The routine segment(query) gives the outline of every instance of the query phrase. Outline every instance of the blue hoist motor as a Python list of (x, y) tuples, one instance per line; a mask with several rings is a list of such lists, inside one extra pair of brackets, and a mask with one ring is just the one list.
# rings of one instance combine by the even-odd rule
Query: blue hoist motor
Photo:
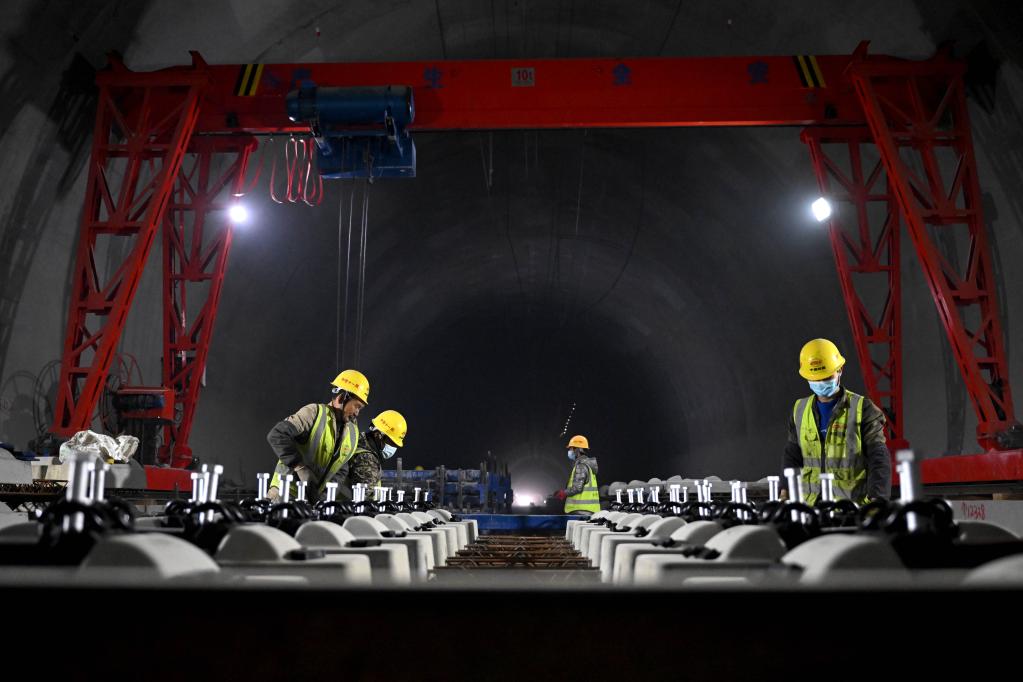
[(291, 91), (286, 98), (287, 114), (292, 121), (308, 123), (317, 143), (320, 174), (325, 178), (340, 179), (403, 177), (416, 177), (415, 145), (407, 128), (415, 118), (412, 88), (407, 86), (353, 87), (322, 87), (310, 86)]

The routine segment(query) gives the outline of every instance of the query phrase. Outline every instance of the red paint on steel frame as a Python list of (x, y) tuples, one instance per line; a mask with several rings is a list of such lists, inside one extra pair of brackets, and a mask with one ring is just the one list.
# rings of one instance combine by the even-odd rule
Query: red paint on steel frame
[[(548, 128), (724, 126), (868, 126), (889, 180), (883, 195), (863, 176), (839, 183), (855, 202), (897, 199), (979, 418), (978, 439), (984, 447), (1008, 447), (1006, 435), (1015, 423), (993, 283), (962, 80), (963, 66), (943, 53), (921, 62), (867, 54), (864, 42), (853, 55), (760, 57), (441, 61), (341, 64), (253, 64), (209, 66), (194, 52), (192, 65), (147, 73), (132, 73), (117, 61), (97, 76), (100, 96), (53, 431), (64, 436), (89, 427), (142, 272), (186, 153), (201, 153), (201, 134), (309, 132), (286, 118), (284, 96), (303, 84), (327, 87), (406, 85), (413, 87), (416, 109), (413, 131)], [(869, 394), (890, 413), (893, 445), (902, 437), (897, 225), (889, 223), (876, 243), (861, 229), (852, 239), (832, 231), (833, 250)], [(210, 340), (219, 296), (209, 295), (192, 327), (182, 321), (174, 287), (176, 276), (221, 279), (230, 241), (228, 233), (206, 270), (196, 267), (195, 255), (179, 251), (165, 273), (165, 353), (186, 361), (165, 364), (164, 381), (173, 385), (182, 410), (191, 416), (198, 399), (197, 381)], [(960, 466), (951, 458), (930, 461), (931, 476), (957, 475), (956, 481), (983, 480), (1020, 469), (1010, 462), (1023, 456), (1017, 449), (998, 458), (981, 455)], [(928, 226), (960, 224), (971, 242), (966, 272), (956, 272), (936, 247)], [(869, 317), (855, 292), (854, 274), (888, 272), (890, 300), (882, 314)], [(100, 236), (134, 237), (129, 254), (109, 277), (97, 270), (93, 251)], [(170, 431), (171, 459), (180, 464), (189, 460), (188, 423)], [(937, 169), (938, 150), (953, 150), (959, 172), (945, 185)], [(810, 147), (822, 188), (829, 186), (826, 156)], [(898, 155), (906, 150), (919, 155), (925, 176), (918, 176)], [(852, 134), (834, 132), (852, 146), (866, 143)], [(871, 349), (886, 348), (888, 358), (875, 363)], [(164, 235), (172, 244), (184, 234), (172, 227)], [(124, 174), (108, 172), (112, 162), (124, 164)], [(969, 316), (980, 318), (972, 328), (963, 321)]]
[(186, 494), (191, 490), (192, 484), (190, 476), (192, 472), (186, 469), (146, 465), (145, 469), (147, 484), (147, 489), (171, 491), (176, 490)]
[[(813, 57), (815, 80), (804, 87), (795, 56), (694, 58), (547, 59), (398, 62), (375, 63), (234, 65), (209, 67), (211, 83), (204, 99), (197, 132), (307, 132), (307, 127), (288, 120), (282, 102), (288, 92), (304, 84), (329, 87), (404, 85), (414, 88), (415, 116), (411, 131), (511, 129), (718, 126), (760, 126), (865, 124), (854, 89), (843, 75), (853, 59), (848, 55)], [(239, 95), (239, 82), (258, 73), (258, 81), (246, 90), (255, 94)], [(156, 73), (168, 73), (184, 67), (176, 67)]]
[(1023, 450), (1009, 450), (982, 454), (939, 457), (924, 460), (920, 466), (923, 484), (966, 482), (986, 482), (1019, 481), (1023, 480)]
[[(175, 420), (166, 426), (158, 460), (176, 467), (187, 467), (193, 458), (188, 444), (221, 295), (232, 238), (232, 225), (227, 216), (231, 196), (241, 193), (241, 181), (251, 152), (256, 146), (256, 140), (248, 135), (195, 137), (178, 173), (163, 223), (163, 291), (164, 299), (163, 332), (163, 384), (174, 389)], [(212, 163), (217, 155), (230, 161), (219, 169)], [(195, 286), (204, 283), (209, 287)]]
[[(965, 97), (964, 65), (942, 56), (923, 65), (910, 62), (879, 64), (861, 60), (849, 71), (906, 223), (908, 230), (978, 420), (977, 440), (986, 450), (1018, 448), (1020, 437), (1014, 411), (990, 252)], [(957, 260), (938, 241), (941, 236), (960, 237), (967, 247)], [(902, 96), (892, 98), (892, 90)]]
[[(829, 234), (840, 284), (868, 397), (886, 413), (886, 437), (892, 451), (909, 447), (903, 427), (902, 356), (900, 249), (900, 209), (888, 182), (882, 162), (868, 130), (863, 127), (823, 128), (806, 128), (800, 137), (808, 146), (822, 195), (841, 205), (829, 222)], [(874, 290), (870, 301), (864, 300), (857, 285), (871, 282), (877, 290), (878, 275), (883, 276), (886, 286), (882, 292)], [(870, 205), (881, 205), (884, 211), (870, 211)], [(840, 210), (847, 205), (850, 211)]]

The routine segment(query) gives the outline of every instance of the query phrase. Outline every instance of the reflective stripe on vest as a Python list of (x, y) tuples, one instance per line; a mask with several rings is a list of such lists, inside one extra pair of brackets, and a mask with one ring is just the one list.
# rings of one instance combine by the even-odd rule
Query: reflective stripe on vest
[[(304, 464), (312, 469), (313, 479), (321, 492), (325, 489), (325, 485), (348, 460), (353, 456), (358, 443), (359, 432), (357, 423), (353, 421), (345, 423), (339, 447), (335, 451), (335, 417), (332, 410), (326, 405), (318, 404), (317, 413), (307, 443), (296, 443)], [(278, 460), (269, 486), (280, 489), (281, 479), (290, 470)], [(292, 495), (297, 494), (297, 485), (292, 484)]]
[[(564, 510), (566, 514), (576, 511), (584, 511), (595, 513), (600, 510), (599, 494), (597, 481), (595, 473), (591, 467), (587, 466), (589, 473), (589, 479), (583, 489), (579, 494), (570, 496), (565, 500), (565, 508)], [(568, 481), (567, 487), (572, 487), (574, 476), (574, 467)]]
[(814, 505), (819, 498), (821, 491), (820, 475), (824, 472), (835, 474), (833, 489), (836, 499), (849, 499), (861, 504), (866, 498), (866, 461), (863, 455), (860, 434), (864, 398), (846, 389), (842, 404), (835, 407), (826, 431), (824, 447), (822, 452), (820, 434), (814, 412), (814, 401), (812, 396), (798, 400), (793, 409), (793, 420), (798, 428), (799, 442), (803, 457), (802, 477), (806, 504)]

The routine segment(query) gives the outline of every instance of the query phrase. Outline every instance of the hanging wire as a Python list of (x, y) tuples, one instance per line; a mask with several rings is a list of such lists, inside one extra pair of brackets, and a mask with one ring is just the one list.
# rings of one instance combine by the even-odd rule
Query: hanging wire
[(343, 235), (343, 231), (342, 227), (343, 221), (344, 196), (342, 191), (339, 200), (339, 211), (337, 241), (337, 269), (336, 292), (336, 308), (335, 363), (334, 368), (338, 370), (341, 366), (341, 350), (342, 304), (342, 269), (341, 262)]
[(337, 357), (337, 369), (341, 370), (346, 356), (348, 331), (348, 307), (350, 286), (352, 234), (353, 228), (353, 218), (355, 198), (355, 184), (353, 180), (349, 194), (348, 206), (349, 210), (348, 217), (347, 242), (344, 273), (344, 285), (343, 304), (340, 297), (341, 287), (341, 264), (340, 241), (341, 226), (343, 219), (344, 193), (341, 194), (339, 217), (338, 281), (339, 300), (338, 305), (338, 315), (340, 320), (343, 311), (343, 322), (338, 336), (339, 340), (340, 351)]
[(485, 148), (482, 134), (480, 134), (479, 139), (481, 158), (483, 170), (484, 185), (489, 198), (490, 192), (493, 185), (493, 132), (489, 132), (489, 161)]
[(583, 186), (585, 151), (585, 143), (588, 130), (584, 130), (580, 147), (579, 181), (578, 186), (576, 207), (575, 226), (574, 232), (577, 238), (579, 233), (581, 210), (581, 201)]
[(360, 255), (358, 282), (357, 314), (355, 344), (355, 364), (359, 365), (361, 361), (361, 354), (363, 334), (363, 328), (365, 297), (365, 283), (367, 256), (368, 234), (369, 194), (370, 182), (368, 177), (363, 186)]

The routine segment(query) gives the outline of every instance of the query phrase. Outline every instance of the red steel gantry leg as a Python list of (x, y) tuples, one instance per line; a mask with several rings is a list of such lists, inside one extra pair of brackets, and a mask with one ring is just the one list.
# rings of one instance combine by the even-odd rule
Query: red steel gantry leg
[[(194, 137), (187, 159), (181, 166), (163, 225), (164, 338), (163, 345), (163, 386), (174, 388), (176, 422), (165, 426), (160, 461), (175, 467), (187, 467), (193, 457), (188, 442), (192, 427), (224, 279), (226, 264), (232, 240), (232, 226), (226, 215), (229, 202), (228, 193), (238, 194), (250, 153), (257, 144), (250, 136)], [(224, 161), (221, 168), (214, 168), (217, 160)]]
[(73, 271), (72, 290), (52, 432), (66, 437), (91, 426), (121, 334), (184, 153), (188, 147), (198, 116), (201, 90), (206, 86), (205, 64), (197, 57), (193, 69), (158, 74), (146, 73), (134, 74), (115, 61), (110, 70), (98, 74), (99, 96), (80, 237)]
[(800, 136), (809, 148), (820, 190), (836, 207), (829, 225), (831, 244), (867, 394), (887, 415), (886, 433), (891, 451), (908, 447), (903, 424), (900, 249), (900, 210), (869, 132), (863, 128), (807, 128)]
[[(977, 415), (977, 441), (986, 449), (1020, 448), (1021, 430), (1015, 419), (987, 235), (981, 208), (982, 202), (968, 116), (963, 77), (966, 66), (945, 56), (925, 63), (861, 58), (851, 66), (850, 75), (899, 203), (941, 319)], [(934, 235), (943, 232), (961, 244), (962, 263), (940, 249)]]

